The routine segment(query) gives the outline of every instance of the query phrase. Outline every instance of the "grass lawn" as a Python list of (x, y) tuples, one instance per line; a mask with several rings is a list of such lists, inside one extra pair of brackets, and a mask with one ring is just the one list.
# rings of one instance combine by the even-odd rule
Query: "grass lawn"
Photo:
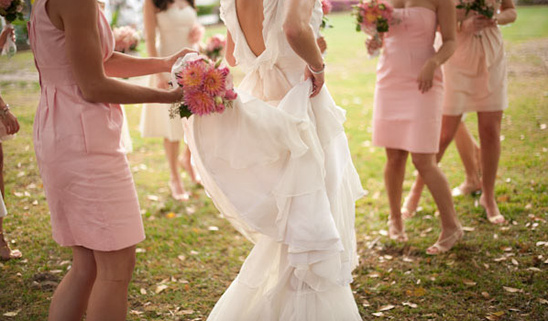
[[(418, 215), (405, 223), (410, 241), (404, 245), (394, 243), (386, 237), (388, 206), (383, 180), (384, 150), (371, 146), (371, 122), (376, 60), (367, 59), (363, 43), (366, 36), (356, 32), (349, 14), (334, 14), (329, 18), (335, 27), (325, 32), (329, 47), (326, 59), (328, 86), (338, 104), (347, 110), (346, 127), (353, 157), (367, 195), (357, 203), (357, 222), (360, 265), (354, 272), (355, 280), (352, 286), (364, 320), (382, 319), (407, 320), (548, 320), (548, 184), (546, 174), (548, 167), (548, 7), (519, 7), (517, 23), (503, 28), (509, 63), (509, 108), (505, 113), (502, 125), (502, 154), (497, 182), (497, 196), (501, 211), (511, 223), (502, 227), (490, 225), (474, 197), (457, 198), (454, 204), (467, 233), (451, 253), (433, 257), (425, 255), (425, 249), (434, 243), (439, 233), (439, 224), (434, 203), (429, 193), (425, 193)], [(135, 149), (129, 156), (141, 204), (147, 239), (138, 245), (137, 264), (129, 292), (130, 308), (127, 320), (205, 320), (214, 304), (237, 274), (252, 245), (235, 231), (219, 214), (202, 189), (194, 187), (192, 200), (182, 204), (171, 199), (167, 183), (169, 177), (161, 139), (142, 139), (138, 130), (141, 106), (125, 106)], [(39, 96), (39, 85), (21, 76), (18, 81), (7, 81), (11, 75), (31, 74), (34, 67), (30, 52), (23, 52), (10, 60), (0, 57), (0, 89), (5, 100), (13, 106), (23, 128), (15, 139), (4, 143), (6, 200), (10, 213), (5, 222), (6, 236), (13, 241), (12, 247), (22, 249), (24, 260), (0, 263), (0, 320), (45, 320), (53, 289), (72, 264), (70, 250), (60, 247), (52, 240), (47, 206), (32, 147), (32, 123)], [(452, 187), (460, 184), (464, 176), (462, 166), (454, 147), (450, 147), (442, 165)], [(407, 193), (415, 173), (409, 162), (404, 187)], [(467, 120), (469, 127), (477, 134), (476, 117), (471, 115)], [(208, 34), (224, 31), (222, 27), (208, 28)]]

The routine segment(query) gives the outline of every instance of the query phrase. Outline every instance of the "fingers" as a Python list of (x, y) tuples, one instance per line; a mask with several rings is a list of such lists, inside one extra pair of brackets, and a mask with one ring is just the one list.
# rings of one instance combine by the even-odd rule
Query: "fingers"
[(317, 96), (320, 92), (322, 88), (324, 83), (323, 79), (314, 78), (312, 82), (313, 86), (312, 87), (312, 92), (310, 96), (311, 98)]
[(433, 85), (433, 82), (430, 80), (418, 80), (418, 88), (421, 93), (425, 93), (431, 89)]

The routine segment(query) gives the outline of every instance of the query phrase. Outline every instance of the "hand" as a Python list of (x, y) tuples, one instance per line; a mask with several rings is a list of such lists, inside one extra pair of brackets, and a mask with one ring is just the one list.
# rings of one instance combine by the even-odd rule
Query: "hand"
[(2, 122), (6, 129), (6, 131), (8, 135), (12, 135), (18, 132), (20, 128), (20, 126), (16, 117), (9, 111), (8, 111), (3, 118), (1, 116), (0, 118)]
[(382, 33), (378, 36), (366, 39), (366, 42), (365, 42), (367, 50), (369, 55), (373, 55), (379, 50), (383, 47), (383, 39), (384, 37)]
[(8, 25), (6, 25), (0, 34), (0, 46), (3, 47), (9, 36), (11, 39), (14, 43), (16, 39), (15, 36), (15, 34), (13, 26), (10, 24)]
[(438, 66), (435, 62), (429, 59), (423, 66), (419, 75), (417, 79), (418, 87), (418, 89), (422, 92), (420, 93), (424, 93), (431, 89), (431, 88), (433, 84), (434, 73)]
[(156, 74), (155, 77), (156, 84), (157, 88), (162, 89), (170, 89), (169, 83), (170, 81), (170, 79), (163, 74)]
[(190, 32), (189, 31), (188, 39), (191, 44), (196, 44), (200, 42), (205, 32), (205, 28), (201, 25), (199, 24), (195, 24), (192, 28)]
[(317, 39), (317, 44), (322, 54), (325, 53), (325, 52), (327, 48), (327, 44), (324, 37), (322, 36), (318, 38)]
[(183, 88), (179, 86), (176, 87), (178, 88), (171, 89), (167, 91), (168, 99), (169, 100), (165, 103), (177, 103), (182, 101), (184, 92), (183, 93)]
[(496, 20), (492, 19), (490, 19), (482, 15), (475, 15), (470, 18), (463, 21), (462, 24), (462, 29), (468, 32), (478, 33), (479, 32), (486, 28), (496, 26)]
[(178, 58), (183, 57), (187, 54), (190, 53), (197, 53), (197, 51), (189, 48), (185, 48), (174, 54), (172, 55), (164, 58), (165, 64), (164, 68), (166, 68), (162, 71), (167, 72), (171, 72), (171, 69), (173, 65), (177, 60)]
[(307, 66), (306, 68), (305, 66), (305, 80), (311, 79), (312, 83), (312, 92), (310, 96), (310, 97), (314, 97), (318, 95), (324, 84), (325, 79), (324, 76), (324, 72), (317, 74), (312, 73)]

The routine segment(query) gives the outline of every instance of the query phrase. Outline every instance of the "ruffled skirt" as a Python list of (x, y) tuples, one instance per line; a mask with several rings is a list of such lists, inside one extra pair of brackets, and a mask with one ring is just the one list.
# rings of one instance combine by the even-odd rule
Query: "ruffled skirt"
[(192, 117), (184, 123), (187, 139), (206, 190), (219, 210), (242, 234), (256, 244), (238, 276), (213, 309), (208, 320), (293, 320), (297, 321), (314, 320), (361, 320), (349, 285), (352, 280), (351, 272), (357, 264), (356, 244), (354, 228), (355, 211), (354, 202), (364, 194), (358, 175), (353, 165), (342, 123), (345, 119), (343, 109), (337, 108), (326, 88), (315, 98), (309, 99), (311, 84), (307, 81), (297, 85), (275, 106), (241, 92), (234, 106), (223, 113), (201, 117)]

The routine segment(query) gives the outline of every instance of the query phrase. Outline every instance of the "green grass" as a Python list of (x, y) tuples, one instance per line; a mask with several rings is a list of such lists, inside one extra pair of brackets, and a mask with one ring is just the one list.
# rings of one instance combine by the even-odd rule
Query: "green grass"
[[(385, 305), (395, 305), (393, 309), (384, 312), (384, 318), (399, 320), (487, 320), (548, 320), (548, 275), (547, 271), (548, 247), (535, 245), (539, 241), (548, 241), (548, 185), (546, 173), (548, 169), (548, 118), (548, 77), (543, 56), (548, 38), (547, 21), (548, 7), (520, 7), (518, 22), (503, 29), (509, 51), (509, 93), (510, 107), (505, 113), (502, 126), (502, 154), (497, 182), (497, 193), (501, 210), (512, 223), (502, 228), (489, 224), (475, 197), (455, 199), (456, 208), (463, 225), (474, 229), (448, 254), (433, 258), (424, 254), (424, 250), (435, 241), (440, 229), (432, 199), (426, 192), (418, 216), (405, 224), (411, 241), (404, 245), (395, 244), (381, 234), (386, 228), (388, 209), (382, 174), (385, 158), (383, 149), (370, 147), (370, 132), (376, 60), (367, 59), (363, 44), (365, 36), (355, 31), (347, 14), (334, 14), (330, 19), (335, 27), (325, 32), (329, 47), (326, 59), (328, 86), (337, 103), (347, 110), (346, 127), (353, 157), (368, 195), (358, 202), (356, 225), (361, 263), (354, 273), (353, 289), (363, 318), (367, 320), (378, 319), (372, 315)], [(129, 292), (130, 306), (129, 320), (204, 320), (215, 303), (236, 275), (252, 246), (222, 218), (201, 189), (193, 188), (195, 197), (188, 203), (177, 203), (170, 198), (167, 186), (168, 172), (160, 139), (142, 139), (138, 131), (141, 106), (126, 106), (135, 151), (129, 156), (142, 207), (147, 239), (139, 245), (137, 265)], [(53, 288), (70, 266), (70, 251), (58, 246), (51, 237), (48, 211), (32, 148), (32, 123), (39, 96), (37, 83), (21, 81), (14, 83), (0, 81), (0, 89), (5, 100), (13, 106), (23, 128), (15, 140), (4, 142), (6, 199), (10, 213), (5, 222), (7, 237), (17, 242), (12, 246), (23, 251), (25, 260), (0, 263), (0, 320), (45, 320)], [(24, 52), (9, 61), (0, 57), (0, 76), (32, 70), (33, 64), (30, 53)], [(454, 148), (450, 147), (442, 165), (452, 187), (463, 180), (462, 166)], [(408, 191), (413, 177), (413, 168), (409, 163), (404, 188)], [(473, 132), (477, 134), (475, 117), (471, 116), (466, 121)], [(222, 32), (222, 27), (208, 28), (208, 34)], [(157, 285), (167, 285), (166, 289), (156, 295)], [(6, 317), (3, 313), (18, 311), (16, 317)], [(515, 293), (506, 292), (503, 287), (520, 289)], [(417, 304), (414, 309), (401, 303)], [(209, 230), (214, 225), (219, 231)]]

